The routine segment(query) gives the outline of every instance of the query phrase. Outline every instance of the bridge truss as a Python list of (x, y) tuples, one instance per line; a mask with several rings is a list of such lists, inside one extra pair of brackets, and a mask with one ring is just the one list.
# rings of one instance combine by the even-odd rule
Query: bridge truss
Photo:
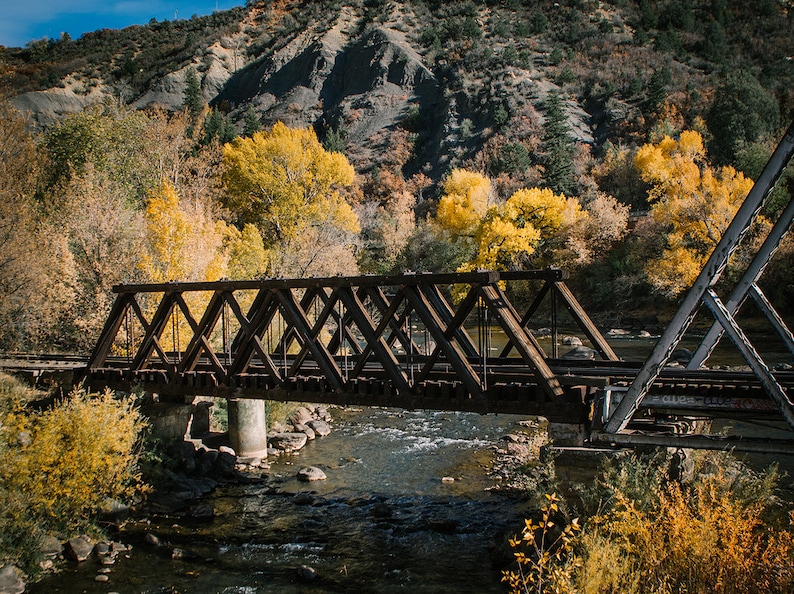
[[(527, 327), (545, 312), (541, 325), (551, 324), (552, 357), (557, 356), (558, 308), (562, 304), (603, 361), (617, 361), (618, 357), (568, 289), (560, 269), (521, 272), (477, 272), (466, 274), (418, 274), (304, 279), (122, 285), (115, 287), (116, 301), (88, 363), (88, 383), (123, 387), (134, 383), (165, 396), (205, 395), (230, 398), (247, 397), (419, 408), (538, 414), (563, 422), (584, 422), (590, 414), (587, 381), (570, 385), (551, 368), (549, 356)], [(524, 312), (517, 311), (504, 287), (506, 283), (535, 295)], [(505, 339), (499, 344), (492, 342), (495, 327)], [(452, 290), (461, 297), (456, 305), (450, 298)]]
[(767, 319), (773, 332), (779, 336), (790, 353), (794, 356), (794, 336), (757, 284), (763, 272), (794, 220), (794, 194), (741, 278), (726, 301), (722, 301), (715, 288), (732, 256), (751, 227), (794, 154), (794, 123), (792, 123), (751, 190), (710, 256), (701, 272), (681, 303), (677, 312), (656, 344), (654, 349), (615, 407), (606, 402), (604, 433), (593, 437), (610, 442), (633, 443), (649, 440), (635, 436), (619, 436), (629, 425), (642, 405), (655, 381), (664, 368), (702, 306), (712, 314), (714, 322), (688, 363), (688, 369), (697, 369), (706, 361), (722, 336), (726, 334), (743, 357), (785, 421), (789, 430), (794, 430), (794, 397), (779, 379), (782, 374), (774, 372), (754, 347), (737, 320), (736, 315), (749, 295)]

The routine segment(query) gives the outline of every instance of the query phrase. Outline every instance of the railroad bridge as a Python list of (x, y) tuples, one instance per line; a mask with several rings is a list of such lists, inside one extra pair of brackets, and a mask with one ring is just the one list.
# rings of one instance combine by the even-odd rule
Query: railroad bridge
[[(794, 453), (794, 370), (772, 369), (746, 336), (735, 316), (749, 296), (787, 350), (794, 356), (794, 336), (756, 283), (794, 219), (794, 195), (729, 296), (723, 300), (715, 290), (716, 283), (794, 153), (793, 123), (644, 364), (621, 361), (566, 285), (564, 272), (558, 269), (515, 272), (482, 271), (458, 274), (415, 273), (402, 275), (125, 285), (115, 286), (116, 300), (90, 357), (72, 362), (85, 385), (130, 390), (136, 386), (161, 397), (185, 402), (199, 395), (226, 398), (244, 432), (256, 430), (263, 422), (262, 399), (535, 415), (578, 428), (579, 439), (590, 444), (647, 444)], [(669, 366), (670, 358), (701, 308), (710, 311), (714, 322), (685, 366)], [(685, 432), (689, 420), (736, 420), (766, 427), (754, 436)], [(748, 371), (707, 369), (703, 366), (723, 334), (729, 338), (746, 362)], [(573, 359), (558, 353), (561, 317), (592, 347), (589, 358)], [(529, 328), (549, 326), (550, 343), (545, 350)]]

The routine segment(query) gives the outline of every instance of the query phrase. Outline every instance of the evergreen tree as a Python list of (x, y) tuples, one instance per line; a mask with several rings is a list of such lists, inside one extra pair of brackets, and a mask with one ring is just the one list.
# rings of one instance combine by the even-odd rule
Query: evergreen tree
[(543, 140), (540, 148), (543, 155), (543, 164), (545, 168), (545, 186), (557, 194), (569, 195), (575, 187), (573, 175), (573, 158), (575, 151), (575, 146), (560, 95), (553, 91), (547, 97)]
[(767, 91), (751, 73), (742, 71), (731, 76), (720, 88), (706, 118), (708, 128), (712, 135), (712, 139), (708, 146), (710, 155), (718, 164), (726, 164), (735, 162), (738, 152), (749, 143), (752, 143), (775, 131), (780, 124), (780, 111), (775, 96)]
[(672, 77), (670, 70), (665, 67), (654, 71), (649, 80), (646, 92), (646, 98), (643, 107), (643, 111), (645, 115), (651, 115), (657, 112), (663, 105), (667, 99), (668, 93), (667, 87), (671, 83)]
[(204, 133), (203, 144), (209, 144), (215, 137), (223, 144), (230, 142), (237, 137), (237, 132), (229, 117), (217, 109), (213, 108), (211, 113), (204, 123)]
[(246, 137), (250, 137), (255, 133), (261, 130), (261, 121), (253, 106), (250, 105), (244, 116), (243, 132), (242, 135)]
[(183, 101), (183, 106), (190, 114), (194, 120), (200, 115), (204, 105), (203, 97), (199, 80), (195, 69), (191, 67), (187, 70), (185, 79), (186, 85)]

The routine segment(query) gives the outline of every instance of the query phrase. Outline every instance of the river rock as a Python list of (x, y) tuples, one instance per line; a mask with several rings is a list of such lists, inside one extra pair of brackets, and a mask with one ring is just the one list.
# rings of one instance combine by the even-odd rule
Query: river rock
[(315, 569), (309, 566), (303, 565), (297, 569), (297, 575), (300, 580), (306, 582), (310, 582), (314, 581), (319, 577)]
[(319, 419), (327, 422), (331, 422), (331, 416), (328, 411), (327, 407), (323, 406), (319, 406), (316, 411), (316, 415)]
[(39, 547), (39, 552), (43, 557), (52, 558), (59, 556), (63, 551), (63, 544), (58, 538), (52, 535), (45, 535), (41, 541)]
[(276, 448), (285, 452), (290, 452), (299, 450), (305, 446), (308, 440), (306, 434), (302, 433), (280, 433), (276, 434), (273, 434), (270, 438), (271, 445)]
[(626, 337), (632, 333), (628, 330), (620, 328), (612, 328), (607, 332), (607, 336), (612, 337)]
[(562, 339), (562, 345), (575, 347), (582, 346), (582, 341), (579, 337), (575, 336), (564, 336)]
[(691, 361), (693, 354), (691, 351), (685, 348), (674, 350), (669, 359), (669, 363), (675, 364), (686, 365)]
[(155, 535), (151, 533), (147, 533), (144, 538), (144, 542), (147, 544), (154, 546), (159, 546), (160, 542), (160, 538)]
[(25, 590), (25, 584), (20, 574), (19, 570), (12, 565), (8, 564), (0, 568), (0, 594), (22, 594)]
[(69, 539), (66, 543), (65, 548), (65, 553), (66, 557), (75, 561), (80, 562), (84, 561), (89, 558), (94, 548), (94, 543), (85, 535), (81, 535), (81, 536)]
[(216, 462), (220, 453), (216, 450), (205, 450), (198, 456), (196, 468), (199, 474), (204, 475), (209, 474), (215, 467)]
[(303, 433), (307, 435), (308, 440), (314, 440), (316, 437), (316, 433), (311, 427), (307, 426), (302, 429)]
[(312, 420), (307, 422), (307, 426), (313, 430), (317, 436), (322, 437), (329, 435), (331, 432), (330, 426), (325, 421), (321, 420)]
[(224, 451), (225, 452), (219, 452), (216, 462), (215, 468), (218, 473), (224, 476), (228, 476), (234, 472), (237, 460), (235, 455), (229, 453)]
[(581, 360), (594, 360), (596, 356), (597, 352), (593, 349), (587, 347), (581, 346), (577, 346), (561, 356), (562, 359)]
[(299, 470), (297, 474), (297, 478), (301, 481), (308, 482), (322, 480), (326, 480), (327, 478), (326, 474), (320, 469), (316, 467), (304, 467)]
[(210, 503), (204, 502), (198, 502), (188, 507), (188, 514), (190, 518), (203, 520), (212, 519), (214, 516), (214, 508)]
[(301, 405), (289, 418), (290, 422), (295, 428), (299, 425), (304, 425), (313, 418), (311, 412), (305, 407)]

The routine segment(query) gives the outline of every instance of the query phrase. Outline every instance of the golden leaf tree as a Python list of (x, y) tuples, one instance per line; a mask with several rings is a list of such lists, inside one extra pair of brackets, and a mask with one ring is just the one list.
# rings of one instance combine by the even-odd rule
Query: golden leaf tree
[(481, 174), (463, 169), (453, 169), (445, 181), (443, 186), (444, 194), (439, 202), (436, 217), (437, 223), (445, 230), (455, 237), (466, 236), (474, 236), (477, 228), (488, 209), (493, 199), (493, 191), (490, 179)]
[(652, 219), (667, 233), (666, 246), (658, 259), (647, 263), (646, 275), (650, 283), (663, 294), (675, 296), (691, 285), (754, 183), (730, 166), (714, 168), (708, 164), (701, 134), (694, 131), (683, 131), (678, 140), (666, 136), (659, 142), (641, 147), (635, 158), (635, 165), (643, 180), (652, 185), (649, 195)]
[(469, 271), (477, 269), (510, 270), (525, 268), (538, 250), (542, 250), (544, 257), (553, 259), (556, 243), (563, 242), (583, 215), (578, 200), (555, 194), (552, 190), (536, 188), (518, 190), (504, 202), (495, 204), (490, 179), (478, 173), (457, 169), (451, 172), (444, 185), (444, 194), (439, 203), (435, 223), (441, 234), (464, 247), (464, 261), (458, 265), (457, 271)]
[[(291, 129), (279, 121), (268, 131), (255, 133), (250, 137), (236, 139), (224, 147), (222, 180), (226, 191), (223, 198), (224, 205), (237, 217), (238, 225), (253, 224), (259, 229), (264, 245), (275, 257), (270, 259), (269, 273), (283, 275), (333, 274), (353, 271), (348, 268), (355, 265), (352, 250), (359, 227), (358, 220), (352, 208), (340, 195), (339, 190), (354, 183), (355, 171), (343, 154), (324, 150), (312, 128)], [(318, 257), (335, 251), (339, 253), (330, 260)]]

